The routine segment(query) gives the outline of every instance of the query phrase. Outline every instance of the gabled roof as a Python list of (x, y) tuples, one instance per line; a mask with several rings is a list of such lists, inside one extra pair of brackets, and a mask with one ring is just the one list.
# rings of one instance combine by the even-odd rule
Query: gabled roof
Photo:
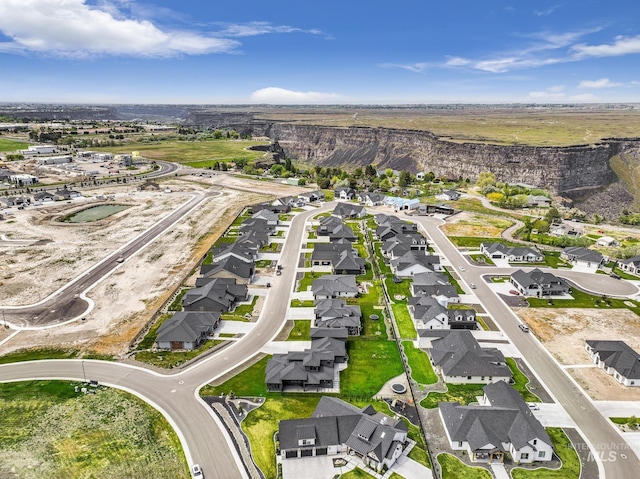
[(570, 259), (574, 260), (585, 261), (583, 262), (601, 263), (604, 259), (602, 254), (600, 252), (592, 250), (582, 247), (566, 247), (563, 251)]
[(544, 290), (557, 291), (563, 291), (568, 290), (568, 286), (564, 279), (558, 277), (552, 274), (553, 273), (544, 272), (538, 268), (536, 268), (529, 272), (525, 272), (519, 269), (511, 274), (511, 277), (522, 286), (526, 288), (536, 285)]
[(640, 266), (640, 256), (637, 256), (630, 258), (621, 261), (619, 262), (627, 265), (632, 264), (637, 267)]
[(420, 265), (433, 271), (434, 265), (440, 265), (440, 258), (435, 255), (427, 255), (422, 252), (410, 251), (400, 257), (391, 260), (391, 265), (399, 271), (402, 271), (414, 265)]
[(214, 312), (186, 312), (177, 312), (170, 318), (165, 321), (158, 329), (158, 334), (156, 342), (194, 342), (200, 337), (203, 332), (214, 328), (220, 318), (220, 313)]
[(587, 340), (586, 343), (590, 346), (593, 351), (598, 353), (600, 359), (608, 368), (612, 368), (617, 371), (620, 375), (628, 379), (640, 379), (640, 354), (623, 341), (597, 340)]
[(254, 270), (254, 262), (245, 262), (245, 261), (233, 256), (229, 256), (217, 262), (210, 265), (201, 265), (201, 276), (212, 277), (218, 273), (225, 271), (244, 279), (250, 279)]
[(353, 275), (325, 275), (312, 281), (312, 291), (314, 296), (321, 295), (334, 295), (338, 293), (357, 293), (358, 289), (355, 276)]
[(365, 209), (361, 206), (348, 203), (338, 203), (331, 214), (338, 217), (352, 217), (361, 216), (366, 213)]

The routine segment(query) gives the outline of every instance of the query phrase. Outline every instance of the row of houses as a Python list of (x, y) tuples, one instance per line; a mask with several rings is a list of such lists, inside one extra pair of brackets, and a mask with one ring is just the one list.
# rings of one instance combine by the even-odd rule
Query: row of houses
[(79, 191), (64, 188), (51, 191), (43, 191), (37, 192), (30, 196), (21, 195), (21, 196), (0, 197), (0, 204), (6, 207), (19, 206), (23, 205), (51, 203), (57, 201), (62, 201), (74, 199), (83, 197)]
[[(334, 190), (335, 199), (359, 201), (360, 205), (369, 207), (382, 206), (386, 206), (392, 209), (396, 212), (403, 211), (414, 214), (421, 215), (437, 214), (452, 215), (456, 211), (450, 206), (445, 204), (429, 205), (420, 202), (419, 198), (409, 198), (385, 195), (377, 192), (362, 192), (358, 193), (356, 189), (348, 187), (339, 187)], [(450, 201), (459, 199), (460, 193), (454, 190), (445, 190), (437, 195), (436, 198), (443, 201)]]

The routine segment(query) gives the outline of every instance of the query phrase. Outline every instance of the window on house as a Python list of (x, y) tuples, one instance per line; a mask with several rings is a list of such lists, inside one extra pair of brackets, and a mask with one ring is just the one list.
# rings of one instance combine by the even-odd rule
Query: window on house
[(520, 455), (520, 459), (523, 460), (529, 459), (529, 453), (523, 453)]
[(538, 453), (538, 457), (540, 458), (544, 458), (546, 455), (546, 451), (539, 451)]
[(537, 439), (534, 439), (533, 441), (533, 445), (536, 445), (537, 443)]

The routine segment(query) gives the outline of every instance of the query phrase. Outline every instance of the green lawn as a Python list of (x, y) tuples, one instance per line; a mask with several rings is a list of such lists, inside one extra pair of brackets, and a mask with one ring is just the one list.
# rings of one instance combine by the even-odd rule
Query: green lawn
[(173, 314), (166, 314), (159, 317), (156, 321), (151, 327), (142, 340), (135, 349), (138, 350), (143, 350), (152, 348), (156, 340), (157, 336), (157, 332), (160, 327), (165, 321), (173, 316)]
[(506, 362), (511, 370), (515, 384), (512, 385), (521, 395), (526, 402), (539, 402), (540, 400), (537, 396), (528, 390), (526, 386), (529, 381), (528, 377), (521, 372), (513, 358), (506, 358)]
[(484, 394), (483, 390), (484, 384), (447, 384), (447, 392), (443, 393), (431, 392), (427, 397), (422, 400), (420, 404), (427, 409), (432, 409), (438, 407), (438, 402), (458, 402), (464, 405), (477, 401), (476, 397)]
[(242, 396), (255, 397), (260, 396), (265, 397), (267, 394), (265, 379), (266, 364), (271, 356), (265, 356), (254, 364), (250, 365), (229, 379), (219, 385), (206, 385), (200, 391), (200, 396), (228, 394), (231, 392), (238, 396)]
[(404, 301), (399, 299), (395, 298), (401, 296), (404, 298), (407, 298), (411, 296), (411, 289), (410, 289), (412, 281), (407, 278), (402, 279), (402, 283), (395, 283), (393, 280), (393, 276), (389, 275), (385, 278), (385, 285), (390, 298), (394, 301)]
[(0, 468), (6, 477), (89, 478), (160, 477), (183, 479), (189, 478), (186, 461), (177, 435), (161, 414), (138, 398), (125, 392), (105, 387), (91, 388), (96, 394), (75, 393), (74, 388), (82, 383), (66, 381), (27, 381), (0, 384), (0, 402), (2, 410), (0, 418)]
[(347, 351), (349, 355), (348, 368), (341, 373), (341, 396), (347, 400), (352, 396), (369, 398), (377, 394), (386, 381), (403, 373), (402, 362), (395, 342), (386, 340), (368, 340), (360, 338), (349, 338), (347, 342)]
[(305, 272), (303, 278), (299, 282), (298, 291), (307, 291), (312, 284), (313, 280), (314, 280), (329, 273), (311, 272)]
[(292, 307), (314, 307), (315, 305), (315, 301), (313, 300), (306, 300), (292, 299), (290, 303), (291, 308)]
[(187, 361), (192, 359), (223, 342), (220, 340), (207, 340), (198, 349), (187, 351), (168, 351), (164, 350), (156, 351), (137, 351), (134, 356), (136, 360), (162, 368), (169, 368), (176, 367)]
[[(571, 295), (574, 299), (553, 299), (549, 305), (549, 298), (527, 298), (530, 307), (535, 308), (585, 308), (616, 309), (627, 308), (640, 315), (640, 302), (627, 299), (604, 298), (601, 296), (591, 295), (573, 287)], [(627, 306), (625, 303), (633, 304), (635, 306)]]
[(512, 469), (512, 479), (579, 479), (580, 475), (580, 461), (578, 456), (569, 439), (561, 428), (547, 428), (546, 430), (553, 442), (555, 452), (562, 461), (562, 467), (557, 470), (553, 470), (542, 468), (534, 470), (527, 470), (519, 468)]
[(414, 323), (410, 315), (408, 308), (405, 304), (392, 304), (391, 307), (393, 311), (400, 338), (404, 338), (413, 339), (417, 338), (417, 332), (415, 328)]
[(414, 380), (420, 384), (433, 384), (438, 381), (438, 377), (434, 372), (427, 353), (415, 347), (413, 343), (409, 341), (403, 341), (402, 345), (408, 360), (409, 365), (411, 368), (411, 374)]
[(490, 258), (483, 254), (471, 254), (470, 256), (476, 263), (483, 264), (495, 265), (494, 261)]
[(289, 335), (286, 341), (297, 341), (295, 340), (311, 341), (310, 334), (311, 321), (307, 320), (294, 320), (294, 326)]
[(492, 475), (488, 470), (478, 467), (469, 467), (463, 463), (454, 456), (449, 454), (438, 454), (437, 459), (442, 468), (442, 479), (491, 479)]
[(168, 311), (182, 311), (182, 300), (183, 298), (190, 289), (191, 288), (183, 287), (178, 293), (175, 297), (171, 304), (167, 307)]
[(444, 269), (444, 274), (449, 277), (448, 278), (450, 283), (455, 286), (458, 293), (459, 294), (465, 294), (465, 292), (461, 287), (458, 282), (452, 275), (446, 267)]
[(185, 164), (192, 167), (199, 168), (213, 167), (215, 161), (232, 161), (239, 159), (252, 161), (263, 156), (263, 152), (247, 150), (249, 146), (269, 144), (267, 142), (240, 140), (225, 140), (187, 141), (173, 140), (151, 143), (128, 143), (121, 146), (98, 148), (92, 148), (97, 151), (107, 151), (117, 154), (138, 151), (141, 156), (155, 160), (162, 160)]
[[(382, 290), (379, 280), (375, 280), (366, 293), (357, 298), (351, 298), (347, 299), (347, 304), (356, 304), (360, 306), (362, 315), (362, 330), (361, 337), (373, 337), (375, 338), (386, 337), (386, 326), (384, 320), (384, 313), (379, 307), (382, 303)], [(370, 317), (373, 313), (381, 318), (378, 320), (371, 320)]]
[(0, 152), (13, 152), (17, 150), (27, 149), (29, 147), (28, 143), (5, 139), (0, 139)]
[(339, 479), (373, 479), (374, 477), (361, 469), (357, 468), (354, 469), (346, 473), (339, 476)]

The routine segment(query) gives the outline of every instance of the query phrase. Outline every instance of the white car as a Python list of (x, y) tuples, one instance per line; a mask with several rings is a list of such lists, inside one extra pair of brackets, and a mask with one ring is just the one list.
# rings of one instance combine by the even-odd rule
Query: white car
[(462, 266), (459, 267), (460, 271), (465, 271), (465, 268)]
[(198, 464), (194, 464), (191, 468), (191, 474), (193, 478), (203, 478), (203, 475), (202, 470)]
[(539, 410), (539, 406), (535, 403), (527, 403), (529, 409), (534, 410)]

